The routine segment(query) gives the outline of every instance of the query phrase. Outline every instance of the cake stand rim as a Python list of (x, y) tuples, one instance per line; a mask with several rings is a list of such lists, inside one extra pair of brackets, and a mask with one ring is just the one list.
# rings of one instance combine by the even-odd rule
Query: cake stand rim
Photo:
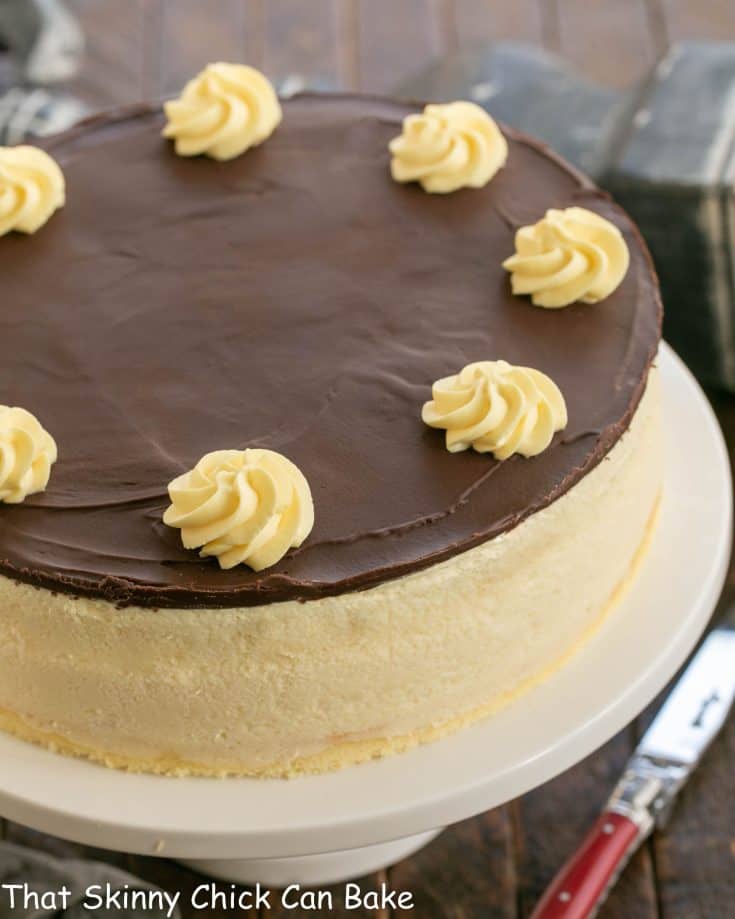
[[(86, 844), (143, 854), (195, 859), (286, 858), (362, 847), (425, 832), (495, 807), (546, 782), (590, 754), (638, 714), (678, 670), (707, 624), (727, 574), (732, 532), (732, 490), (729, 460), (721, 429), (703, 391), (686, 366), (667, 344), (662, 343), (658, 359), (663, 384), (665, 433), (670, 444), (686, 443), (690, 451), (669, 450), (660, 521), (647, 555), (628, 594), (598, 632), (562, 670), (491, 718), (436, 742), (390, 758), (331, 773), (288, 780), (169, 778), (123, 773), (52, 753), (0, 733), (0, 815), (38, 830)], [(668, 621), (659, 611), (636, 620), (634, 610), (645, 613), (645, 590), (658, 583), (652, 569), (672, 548), (694, 565), (691, 580), (699, 581), (699, 592), (691, 593), (678, 565), (669, 574), (675, 583), (657, 585), (674, 607), (681, 596), (679, 627), (666, 636)], [(658, 636), (663, 641), (641, 669), (631, 665), (630, 684), (621, 687), (621, 676), (600, 670), (606, 642), (625, 647), (626, 638)], [(586, 716), (574, 718), (560, 738), (548, 724), (549, 692), (558, 708), (577, 704), (573, 678), (586, 671), (596, 677), (585, 693)], [(492, 750), (493, 733), (499, 741), (515, 738), (517, 750), (492, 771), (481, 759)], [(696, 529), (687, 539), (664, 528), (678, 522), (683, 533), (692, 520)], [(611, 680), (620, 692), (612, 699), (598, 683)], [(535, 719), (536, 735), (519, 725), (523, 718)], [(674, 497), (671, 485), (693, 486)]]

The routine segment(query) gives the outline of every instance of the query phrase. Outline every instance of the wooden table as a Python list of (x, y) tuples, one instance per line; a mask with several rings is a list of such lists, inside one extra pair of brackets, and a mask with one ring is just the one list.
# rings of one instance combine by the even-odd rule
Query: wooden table
[[(584, 74), (611, 85), (626, 86), (641, 76), (670, 42), (680, 38), (735, 39), (735, 1), (727, 0), (328, 0), (72, 0), (89, 38), (87, 62), (73, 88), (95, 108), (173, 93), (205, 63), (218, 59), (248, 61), (278, 80), (295, 73), (328, 86), (386, 92), (442, 53), (496, 39), (512, 39), (541, 44), (568, 57)], [(595, 754), (551, 783), (503, 807), (450, 828), (418, 855), (361, 882), (365, 890), (386, 880), (391, 887), (413, 891), (416, 917), (524, 918), (566, 854), (572, 850), (606, 798), (651, 714), (644, 714)], [(685, 790), (670, 825), (647, 844), (628, 867), (599, 915), (604, 919), (724, 919), (735, 914), (735, 723), (733, 719)], [(158, 884), (187, 892), (202, 881), (196, 875), (169, 861), (89, 850), (0, 820), (0, 836), (60, 854), (83, 854), (118, 864)], [(711, 395), (729, 442), (731, 457), (735, 448), (735, 398)], [(731, 568), (724, 602), (735, 600), (735, 571)]]

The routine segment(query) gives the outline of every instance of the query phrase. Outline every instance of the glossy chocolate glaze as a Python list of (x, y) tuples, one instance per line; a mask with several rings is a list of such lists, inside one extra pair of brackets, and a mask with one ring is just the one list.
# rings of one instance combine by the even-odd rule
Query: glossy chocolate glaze
[[(631, 222), (602, 192), (538, 144), (509, 130), (509, 164), (483, 189), (438, 196), (390, 181), (387, 146), (410, 107), (352, 96), (306, 96), (284, 103), (284, 123), (264, 145), (229, 163), (179, 158), (159, 135), (164, 120), (157, 110), (137, 108), (98, 118), (47, 145), (66, 171), (68, 202), (37, 235), (0, 238), (0, 402), (31, 409), (56, 438), (60, 455), (46, 492), (17, 505), (0, 505), (0, 573), (44, 587), (141, 606), (231, 607), (319, 597), (360, 589), (430, 565), (501, 533), (560, 496), (602, 459), (626, 428), (641, 395), (660, 335), (659, 288), (646, 250)], [(250, 446), (276, 449), (297, 463), (312, 484), (317, 524), (305, 544), (270, 569), (256, 574), (244, 566), (228, 571), (181, 548), (179, 532), (162, 525), (167, 483), (211, 450)], [(419, 414), (433, 381), (475, 360), (499, 358), (538, 368), (556, 380), (567, 400), (570, 423), (542, 456), (498, 462), (488, 455), (447, 453), (442, 432), (424, 427)], [(586, 206), (618, 224), (629, 242), (632, 265), (621, 287), (603, 303), (546, 311), (512, 295), (502, 260), (513, 251), (513, 231), (553, 207)]]

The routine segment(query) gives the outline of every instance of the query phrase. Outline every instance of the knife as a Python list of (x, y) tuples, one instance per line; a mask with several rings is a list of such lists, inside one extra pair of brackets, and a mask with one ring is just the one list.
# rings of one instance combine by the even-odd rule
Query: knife
[(630, 858), (655, 828), (664, 826), (670, 814), (677, 795), (700, 761), (703, 754), (723, 725), (735, 698), (735, 627), (719, 627), (711, 632), (691, 661), (637, 747), (604, 810), (577, 851), (564, 865), (532, 913), (530, 919), (587, 919), (594, 915)]

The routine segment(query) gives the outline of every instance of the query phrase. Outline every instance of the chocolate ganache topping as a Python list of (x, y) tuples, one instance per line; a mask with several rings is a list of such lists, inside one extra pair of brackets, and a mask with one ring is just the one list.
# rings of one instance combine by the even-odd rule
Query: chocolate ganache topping
[[(161, 136), (163, 112), (139, 107), (100, 117), (46, 144), (67, 177), (67, 206), (34, 238), (12, 233), (0, 240), (0, 403), (24, 406), (44, 419), (60, 450), (49, 489), (17, 505), (0, 504), (0, 573), (50, 589), (148, 607), (233, 607), (326, 596), (364, 588), (430, 565), (510, 529), (563, 494), (602, 459), (625, 430), (641, 396), (659, 338), (661, 313), (657, 283), (647, 251), (631, 221), (596, 187), (537, 143), (506, 128), (508, 163), (486, 187), (439, 196), (390, 180), (388, 146), (408, 113), (421, 107), (359, 97), (303, 95), (285, 103), (283, 124), (267, 143), (223, 164), (208, 158), (181, 159)], [(254, 448), (280, 451), (296, 463), (310, 482), (318, 515), (311, 536), (274, 566), (258, 573), (240, 565), (230, 570), (183, 548), (178, 531), (163, 524), (168, 484), (212, 450)], [(540, 456), (499, 461), (471, 450), (454, 455), (445, 449), (443, 431), (424, 426), (419, 413), (435, 382), (471, 362), (498, 359), (539, 369), (557, 383), (567, 402), (569, 422)], [(619, 288), (601, 303), (546, 311), (513, 294), (502, 261), (514, 252), (514, 233), (552, 208), (585, 207), (618, 225), (631, 251), (631, 266)]]

